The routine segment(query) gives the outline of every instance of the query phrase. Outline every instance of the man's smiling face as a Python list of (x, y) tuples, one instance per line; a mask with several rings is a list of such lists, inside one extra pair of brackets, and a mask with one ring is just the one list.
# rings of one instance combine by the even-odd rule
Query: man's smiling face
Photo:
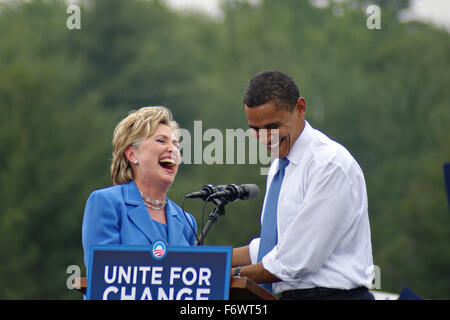
[[(274, 101), (270, 101), (262, 105), (254, 107), (248, 107), (246, 104), (244, 107), (248, 122), (249, 127), (253, 130), (256, 136), (268, 149), (272, 155), (278, 155), (279, 159), (287, 156), (296, 140), (302, 131), (304, 126), (305, 106), (305, 101), (301, 96), (297, 101), (292, 112), (286, 109), (277, 109)], [(261, 134), (260, 129), (267, 129), (267, 135)]]

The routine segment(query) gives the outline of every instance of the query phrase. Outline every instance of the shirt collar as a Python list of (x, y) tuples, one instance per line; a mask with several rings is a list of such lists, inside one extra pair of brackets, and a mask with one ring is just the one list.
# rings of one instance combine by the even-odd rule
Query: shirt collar
[(307, 121), (305, 119), (305, 124), (303, 129), (299, 136), (296, 140), (294, 144), (288, 154), (287, 157), (289, 161), (294, 163), (294, 164), (298, 165), (300, 162), (301, 157), (304, 155), (306, 149), (309, 144), (312, 135), (313, 129)]

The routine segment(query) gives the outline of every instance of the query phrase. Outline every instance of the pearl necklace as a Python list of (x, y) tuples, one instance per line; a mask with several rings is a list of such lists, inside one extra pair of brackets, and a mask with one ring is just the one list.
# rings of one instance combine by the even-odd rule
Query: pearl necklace
[(154, 200), (150, 198), (150, 197), (139, 190), (140, 193), (144, 201), (144, 204), (149, 208), (156, 210), (160, 210), (164, 209), (166, 205), (166, 201), (165, 199), (161, 201), (159, 200)]

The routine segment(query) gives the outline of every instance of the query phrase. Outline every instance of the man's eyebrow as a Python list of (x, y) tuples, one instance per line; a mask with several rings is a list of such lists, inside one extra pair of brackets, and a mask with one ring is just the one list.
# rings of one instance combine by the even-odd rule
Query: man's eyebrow
[(271, 129), (278, 128), (281, 124), (281, 122), (273, 122), (275, 123), (270, 123), (263, 126), (262, 128), (250, 125), (249, 126), (250, 128), (255, 130), (264, 129)]

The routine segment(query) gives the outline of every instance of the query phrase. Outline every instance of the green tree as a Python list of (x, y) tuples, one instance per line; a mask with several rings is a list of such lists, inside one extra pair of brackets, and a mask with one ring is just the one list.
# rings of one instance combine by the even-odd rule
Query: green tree
[[(0, 4), (0, 167), (0, 200), (3, 205), (0, 217), (0, 298), (82, 298), (79, 294), (66, 289), (66, 267), (75, 263), (82, 266), (81, 225), (85, 201), (91, 191), (111, 184), (109, 173), (112, 133), (116, 123), (131, 110), (146, 105), (164, 105), (170, 108), (181, 127), (193, 131), (193, 120), (202, 120), (203, 131), (217, 127), (225, 137), (225, 129), (248, 129), (242, 105), (242, 94), (249, 79), (262, 70), (277, 69), (288, 73), (296, 80), (307, 103), (307, 121), (346, 146), (362, 166), (366, 178), (375, 263), (380, 267), (382, 291), (399, 292), (404, 284), (426, 298), (450, 298), (449, 268), (450, 264), (450, 219), (442, 175), (442, 163), (449, 161), (450, 120), (448, 84), (450, 80), (450, 42), (448, 33), (425, 24), (399, 22), (398, 14), (408, 1), (380, 1), (382, 21), (380, 30), (368, 30), (366, 26), (365, 1), (332, 2), (328, 8), (315, 8), (307, 0), (263, 1), (255, 5), (242, 0), (223, 2), (223, 19), (215, 20), (199, 14), (171, 11), (162, 1), (100, 0), (86, 2), (81, 8), (81, 30), (67, 30), (66, 2), (34, 0)], [(169, 192), (170, 198), (180, 203), (184, 195), (207, 184), (256, 183), (262, 192), (257, 199), (231, 203), (208, 235), (205, 244), (241, 246), (259, 233), (260, 212), (265, 188), (265, 176), (260, 175), (261, 164), (229, 165), (183, 164)], [(202, 201), (186, 200), (183, 207), (195, 215), (200, 228), (202, 217)], [(213, 141), (204, 140), (202, 152)], [(205, 209), (205, 216), (213, 209), (209, 204)]]

